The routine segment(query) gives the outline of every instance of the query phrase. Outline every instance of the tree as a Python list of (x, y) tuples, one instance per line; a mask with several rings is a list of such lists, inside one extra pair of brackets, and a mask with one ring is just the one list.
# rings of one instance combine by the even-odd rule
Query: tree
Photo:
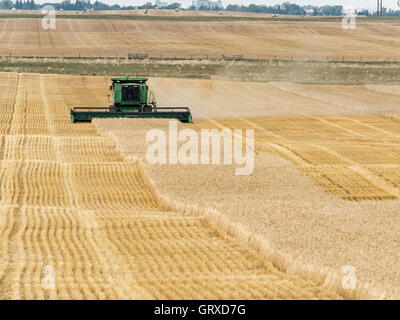
[(304, 15), (305, 13), (304, 9), (302, 9), (299, 5), (290, 3), (288, 2), (284, 2), (281, 6), (282, 10), (285, 14), (296, 15)]
[(173, 3), (168, 5), (162, 8), (162, 9), (173, 10), (180, 9), (181, 5), (180, 3), (175, 2)]
[(12, 9), (14, 5), (12, 1), (10, 0), (3, 0), (1, 1), (0, 2), (0, 9), (3, 9), (8, 10)]
[(240, 9), (239, 5), (233, 4), (235, 5), (229, 4), (226, 8), (225, 10), (228, 11), (239, 11)]
[(153, 8), (157, 7), (150, 2), (145, 3), (144, 5), (137, 7), (140, 9), (155, 9)]
[(370, 16), (370, 14), (368, 10), (359, 10), (361, 11), (357, 11), (357, 15)]

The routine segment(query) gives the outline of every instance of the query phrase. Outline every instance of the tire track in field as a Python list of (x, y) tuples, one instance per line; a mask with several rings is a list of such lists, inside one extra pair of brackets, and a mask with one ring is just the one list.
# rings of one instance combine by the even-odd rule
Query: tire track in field
[(99, 20), (106, 34), (110, 34), (120, 43), (127, 44), (125, 45), (131, 46), (131, 43), (125, 40), (124, 41), (123, 34), (122, 35), (122, 40), (117, 34), (121, 33), (119, 31), (115, 29), (115, 27), (112, 23), (111, 21), (107, 21), (107, 23), (110, 23), (112, 29), (113, 29), (110, 33), (109, 29), (108, 31), (105, 23), (103, 20)]
[(42, 50), (42, 45), (40, 35), (40, 30), (39, 28), (41, 27), (37, 26), (36, 30), (36, 34), (38, 46), (39, 51), (41, 48)]

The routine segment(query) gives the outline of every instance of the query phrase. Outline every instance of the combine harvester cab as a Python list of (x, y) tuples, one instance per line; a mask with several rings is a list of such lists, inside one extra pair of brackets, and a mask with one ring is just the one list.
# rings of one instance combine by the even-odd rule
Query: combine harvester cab
[(90, 121), (94, 118), (167, 118), (177, 119), (183, 122), (192, 123), (192, 116), (188, 107), (157, 107), (156, 101), (146, 82), (148, 78), (132, 78), (127, 76), (122, 78), (112, 78), (112, 83), (109, 89), (113, 91), (113, 105), (106, 107), (73, 107), (70, 111), (71, 122), (74, 123), (80, 121)]

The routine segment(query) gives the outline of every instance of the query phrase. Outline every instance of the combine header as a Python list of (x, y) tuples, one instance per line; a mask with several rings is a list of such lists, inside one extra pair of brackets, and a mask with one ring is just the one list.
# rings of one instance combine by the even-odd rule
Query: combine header
[(70, 112), (71, 122), (74, 123), (78, 121), (90, 121), (94, 118), (119, 118), (123, 117), (128, 118), (173, 118), (185, 122), (192, 123), (192, 116), (188, 107), (157, 107), (155, 97), (146, 84), (147, 78), (131, 78), (127, 76), (123, 78), (112, 78), (112, 83), (109, 89), (113, 91), (113, 98), (114, 104), (108, 107), (73, 107)]

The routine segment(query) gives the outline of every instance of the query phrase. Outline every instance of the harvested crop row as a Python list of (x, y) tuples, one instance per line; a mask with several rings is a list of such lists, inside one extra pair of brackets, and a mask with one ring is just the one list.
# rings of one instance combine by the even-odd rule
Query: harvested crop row
[[(53, 143), (56, 145), (62, 157), (63, 161), (70, 162), (122, 162), (122, 158), (115, 150), (115, 142), (108, 138), (96, 137), (87, 137), (83, 138), (77, 137), (57, 137)], [(85, 149), (82, 149), (82, 145), (84, 145)]]
[(54, 146), (53, 138), (49, 136), (37, 135), (8, 135), (4, 137), (4, 143), (3, 160), (31, 160), (56, 161), (56, 152)]

